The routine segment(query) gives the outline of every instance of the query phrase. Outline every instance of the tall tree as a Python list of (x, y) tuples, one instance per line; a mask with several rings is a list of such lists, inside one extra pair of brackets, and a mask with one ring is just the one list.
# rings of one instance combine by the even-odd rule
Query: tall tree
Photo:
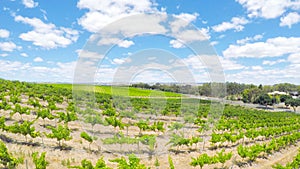
[(254, 103), (259, 103), (257, 104), (265, 105), (267, 108), (267, 105), (272, 105), (272, 101), (271, 97), (267, 94), (266, 93), (264, 94), (259, 95), (257, 99), (256, 99)]
[(288, 99), (285, 101), (285, 105), (287, 106), (291, 106), (293, 109), (295, 113), (296, 111), (296, 109), (299, 105), (300, 107), (300, 99), (296, 99), (290, 98), (292, 99)]

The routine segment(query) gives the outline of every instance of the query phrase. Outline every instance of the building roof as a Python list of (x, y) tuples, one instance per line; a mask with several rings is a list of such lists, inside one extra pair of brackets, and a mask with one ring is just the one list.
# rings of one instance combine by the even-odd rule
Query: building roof
[(274, 91), (272, 92), (267, 93), (270, 95), (288, 95), (288, 93), (284, 92), (276, 91)]

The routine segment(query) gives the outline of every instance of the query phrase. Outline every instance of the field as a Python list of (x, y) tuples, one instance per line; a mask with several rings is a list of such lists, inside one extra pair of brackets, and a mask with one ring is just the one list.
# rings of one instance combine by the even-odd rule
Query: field
[[(154, 90), (142, 89), (130, 87), (110, 86), (97, 86), (93, 87), (89, 86), (88, 87), (84, 85), (74, 85), (76, 86), (75, 88), (80, 90), (91, 91), (92, 91), (103, 94), (107, 94), (111, 95), (112, 94), (117, 96), (121, 96), (140, 97), (180, 97), (183, 95), (176, 93), (169, 92), (165, 92)], [(60, 87), (61, 88), (72, 89), (73, 85), (71, 84), (52, 84), (52, 86)]]
[(59, 169), (68, 168), (93, 169), (118, 168), (122, 169), (165, 168), (193, 168), (263, 168), (299, 168), (299, 162), (300, 116), (294, 113), (280, 112), (272, 112), (229, 105), (222, 105), (221, 103), (183, 97), (179, 94), (132, 88), (121, 87), (95, 86), (95, 92), (83, 86), (72, 93), (72, 86), (67, 84), (38, 84), (12, 81), (0, 80), (0, 168), (37, 168)]

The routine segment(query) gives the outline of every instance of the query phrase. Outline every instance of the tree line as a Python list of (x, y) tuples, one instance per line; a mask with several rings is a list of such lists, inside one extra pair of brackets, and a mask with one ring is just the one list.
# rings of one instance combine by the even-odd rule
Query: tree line
[(226, 92), (225, 96), (236, 95), (242, 95), (242, 93), (246, 90), (260, 90), (264, 92), (264, 93), (276, 91), (287, 92), (299, 92), (300, 94), (300, 85), (298, 85), (287, 83), (283, 83), (271, 85), (265, 85), (259, 84), (261, 85), (248, 84), (232, 82), (221, 83), (217, 83), (211, 82), (213, 83), (204, 83), (196, 85), (184, 84), (165, 84), (157, 83), (150, 85), (152, 84), (142, 83), (137, 83), (130, 85), (133, 87), (141, 88), (146, 89), (158, 90), (172, 92), (187, 94), (193, 94), (198, 95), (211, 96), (212, 94), (212, 89), (221, 88), (225, 87), (226, 91)]
[[(157, 83), (152, 85), (145, 83), (140, 83), (132, 84), (132, 87), (134, 87), (146, 89), (157, 90), (187, 94), (197, 95), (204, 96), (221, 97), (225, 97), (230, 100), (240, 100), (246, 103), (252, 103), (264, 105), (273, 105), (282, 102), (284, 102), (286, 106), (290, 106), (294, 108), (300, 106), (300, 99), (294, 99), (288, 94), (291, 92), (295, 92), (300, 93), (300, 85), (298, 85), (287, 83), (283, 83), (271, 85), (261, 85), (247, 84), (232, 82), (227, 82), (225, 83), (205, 83), (197, 85), (181, 84), (163, 84)], [(274, 91), (287, 92), (287, 95), (281, 95), (273, 96), (267, 94)]]

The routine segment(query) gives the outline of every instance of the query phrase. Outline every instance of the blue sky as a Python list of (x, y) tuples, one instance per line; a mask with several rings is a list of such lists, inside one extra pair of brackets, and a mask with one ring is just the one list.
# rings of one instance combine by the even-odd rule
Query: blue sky
[[(157, 13), (161, 16), (167, 15), (179, 20), (184, 20), (187, 24), (185, 28), (180, 22), (178, 22), (183, 29), (189, 29), (187, 25), (194, 25), (205, 38), (205, 42), (210, 45), (208, 50), (214, 50), (224, 72), (225, 80), (243, 83), (266, 84), (273, 84), (286, 82), (300, 84), (300, 0), (212, 0), (208, 1), (202, 0), (159, 0), (155, 1), (149, 0), (91, 0), (63, 1), (53, 0), (49, 1), (29, 0), (0, 0), (0, 78), (13, 79), (25, 81), (50, 82), (73, 82), (75, 68), (95, 69), (94, 78), (96, 82), (111, 82), (117, 75), (118, 70), (130, 70), (125, 67), (133, 58), (138, 59), (139, 51), (147, 49), (163, 49), (165, 53), (152, 53), (159, 61), (146, 65), (155, 69), (142, 69), (143, 65), (131, 70), (135, 76), (131, 77), (130, 81), (161, 82), (172, 81), (172, 75), (179, 74), (185, 77), (184, 73), (178, 71), (176, 64), (184, 65), (191, 73), (195, 82), (205, 82), (212, 81), (211, 75), (204, 63), (199, 62), (199, 56), (189, 50), (186, 39), (191, 39), (187, 35), (179, 34), (169, 37), (150, 35), (130, 37), (117, 42), (108, 40), (101, 42), (104, 46), (110, 43), (117, 43), (104, 57), (86, 50), (92, 36), (99, 33), (106, 26), (114, 23), (123, 18), (143, 13)], [(100, 57), (103, 61), (94, 60), (93, 66), (78, 64), (78, 59), (86, 55)], [(163, 63), (163, 55), (168, 52), (173, 53), (181, 62)], [(145, 19), (144, 29), (155, 25), (147, 24), (150, 20)], [(156, 18), (164, 22), (163, 18)], [(177, 71), (171, 69), (172, 65)]]

